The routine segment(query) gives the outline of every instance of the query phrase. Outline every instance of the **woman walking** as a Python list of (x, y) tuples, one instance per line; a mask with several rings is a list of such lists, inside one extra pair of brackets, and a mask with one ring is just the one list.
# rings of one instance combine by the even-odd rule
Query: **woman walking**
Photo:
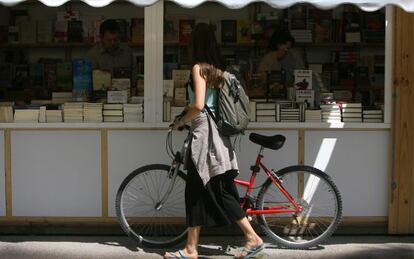
[(245, 213), (240, 207), (238, 193), (233, 180), (238, 173), (237, 159), (229, 138), (221, 135), (218, 131), (215, 123), (204, 108), (206, 104), (214, 112), (217, 108), (218, 89), (224, 85), (223, 73), (224, 69), (219, 49), (213, 32), (210, 26), (204, 23), (199, 23), (194, 28), (190, 45), (190, 59), (192, 63), (192, 74), (188, 88), (188, 92), (190, 103), (184, 115), (173, 124), (175, 129), (181, 128), (187, 123), (191, 122), (191, 138), (186, 160), (187, 178), (185, 193), (186, 214), (187, 224), (189, 228), (187, 242), (184, 249), (174, 252), (167, 252), (163, 258), (198, 258), (197, 249), (201, 227), (208, 226), (219, 226), (237, 223), (243, 232), (246, 240), (245, 245), (236, 252), (235, 258), (249, 258), (259, 253), (264, 248), (262, 239), (256, 234), (246, 217)]

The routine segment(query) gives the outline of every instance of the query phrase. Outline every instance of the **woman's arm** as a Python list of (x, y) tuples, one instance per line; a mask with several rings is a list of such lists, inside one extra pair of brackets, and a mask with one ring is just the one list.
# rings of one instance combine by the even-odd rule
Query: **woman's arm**
[(193, 103), (189, 104), (186, 113), (175, 124), (175, 128), (178, 128), (191, 121), (201, 112), (205, 105), (206, 82), (204, 78), (201, 77), (200, 72), (200, 66), (197, 64), (193, 66), (192, 73), (193, 79), (194, 95), (194, 99)]

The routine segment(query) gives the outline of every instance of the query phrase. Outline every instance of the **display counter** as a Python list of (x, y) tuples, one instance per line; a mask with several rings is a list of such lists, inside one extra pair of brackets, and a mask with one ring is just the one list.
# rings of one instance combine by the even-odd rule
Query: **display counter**
[[(117, 188), (125, 177), (136, 168), (151, 163), (171, 163), (164, 148), (168, 123), (162, 123), (55, 123), (9, 123), (0, 125), (0, 222), (96, 222), (114, 221), (115, 211), (114, 207)], [(344, 220), (363, 222), (375, 220), (386, 224), (388, 200), (387, 191), (391, 157), (391, 124), (345, 123), (333, 124), (311, 123), (251, 123), (246, 135), (235, 142), (241, 170), (239, 178), (248, 179), (250, 165), (254, 163), (259, 147), (248, 140), (248, 134), (252, 131), (267, 135), (282, 134), (286, 136), (285, 146), (279, 151), (265, 150), (265, 161), (270, 168), (279, 169), (292, 164), (306, 164), (317, 167), (327, 172), (334, 180), (343, 196)], [(179, 132), (174, 137), (174, 145), (178, 149), (186, 134)], [(263, 179), (264, 175), (259, 175), (259, 184)]]

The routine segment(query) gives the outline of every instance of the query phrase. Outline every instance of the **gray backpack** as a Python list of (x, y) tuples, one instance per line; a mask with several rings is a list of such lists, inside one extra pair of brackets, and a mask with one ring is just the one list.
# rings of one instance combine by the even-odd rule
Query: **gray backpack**
[(219, 89), (218, 100), (218, 109), (214, 115), (206, 104), (205, 108), (216, 123), (218, 127), (218, 131), (225, 136), (234, 136), (239, 134), (243, 134), (250, 120), (250, 112), (249, 99), (236, 76), (228, 72), (224, 72), (223, 76), (225, 80), (225, 83), (223, 87)]

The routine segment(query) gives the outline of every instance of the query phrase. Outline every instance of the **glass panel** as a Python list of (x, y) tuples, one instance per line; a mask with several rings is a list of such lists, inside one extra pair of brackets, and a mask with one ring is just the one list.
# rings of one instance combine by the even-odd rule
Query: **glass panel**
[[(143, 112), (144, 14), (144, 9), (127, 2), (116, 2), (101, 8), (95, 8), (81, 2), (68, 3), (58, 7), (48, 7), (38, 2), (26, 2), (13, 7), (0, 6), (1, 17), (0, 22), (1, 59), (0, 88), (0, 100), (5, 101), (7, 105), (15, 105), (18, 111), (14, 115), (14, 121), (37, 121), (36, 114), (39, 118), (39, 122), (53, 122), (57, 121), (76, 122), (100, 122), (104, 121), (123, 122), (143, 121)], [(77, 102), (77, 104), (61, 105), (69, 102)], [(106, 103), (113, 103), (118, 105), (107, 106)], [(22, 108), (31, 109), (30, 114)], [(127, 103), (134, 103), (134, 105), (123, 106)]]
[[(259, 122), (383, 122), (385, 35), (385, 8), (375, 12), (364, 12), (352, 5), (343, 5), (331, 10), (320, 10), (311, 5), (299, 4), (283, 10), (273, 8), (263, 3), (255, 3), (240, 9), (229, 9), (217, 3), (205, 3), (195, 8), (186, 9), (168, 1), (165, 5), (164, 30), (164, 121), (170, 121), (181, 111), (185, 101), (186, 89), (183, 85), (188, 79), (191, 66), (188, 56), (188, 42), (192, 28), (199, 22), (209, 23), (215, 32), (226, 66), (226, 70), (236, 74), (251, 98), (252, 121)], [(341, 103), (353, 103), (345, 105)]]

